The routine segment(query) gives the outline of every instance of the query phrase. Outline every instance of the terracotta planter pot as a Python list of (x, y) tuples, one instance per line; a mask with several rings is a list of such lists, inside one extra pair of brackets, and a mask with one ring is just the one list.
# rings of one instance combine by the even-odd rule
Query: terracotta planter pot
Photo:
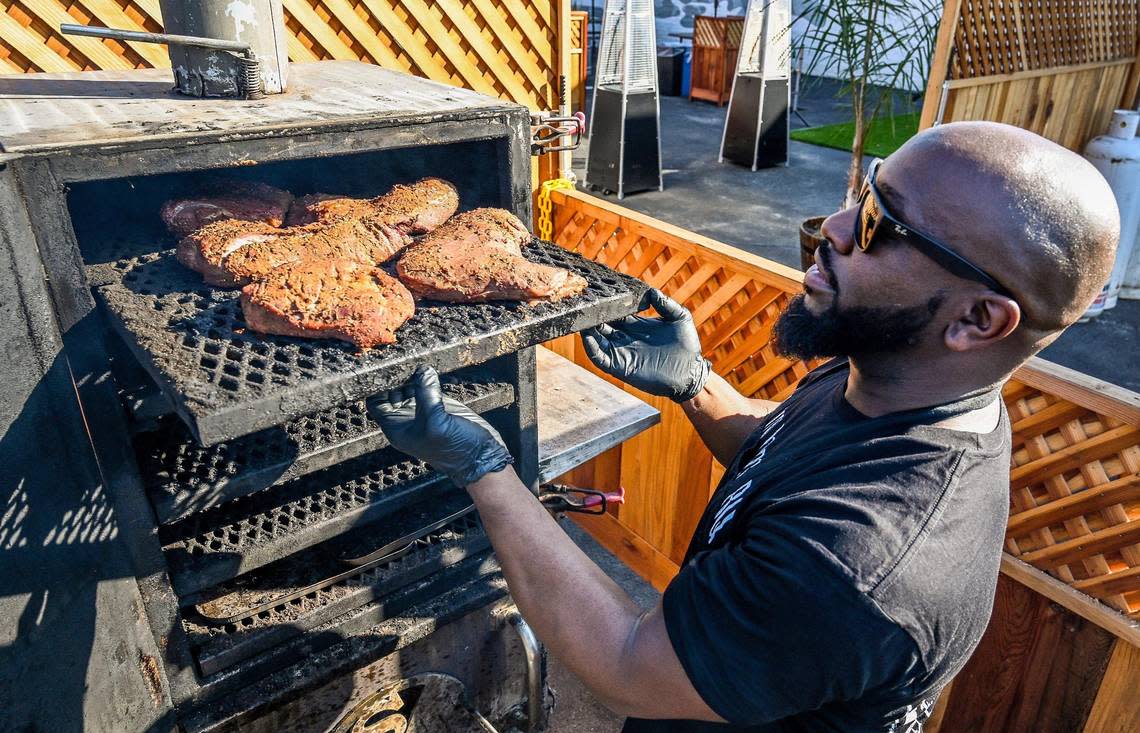
[(814, 254), (816, 249), (825, 239), (820, 232), (820, 228), (826, 217), (820, 216), (807, 219), (802, 223), (799, 231), (800, 243), (801, 268), (804, 272), (814, 264)]

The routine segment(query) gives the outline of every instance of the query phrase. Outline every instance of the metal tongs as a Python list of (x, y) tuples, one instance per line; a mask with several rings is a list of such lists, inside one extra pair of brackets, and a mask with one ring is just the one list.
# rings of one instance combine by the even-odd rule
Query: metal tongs
[(541, 485), (538, 497), (544, 507), (553, 512), (573, 512), (597, 515), (604, 514), (610, 504), (623, 504), (625, 496), (624, 486), (615, 492), (604, 492), (592, 489), (587, 489), (564, 484), (547, 483)]
[[(567, 150), (575, 150), (579, 147), (585, 128), (585, 115), (580, 111), (571, 116), (560, 116), (547, 112), (531, 113), (531, 144), (532, 154), (536, 155)], [(562, 138), (570, 138), (569, 142), (562, 143)]]

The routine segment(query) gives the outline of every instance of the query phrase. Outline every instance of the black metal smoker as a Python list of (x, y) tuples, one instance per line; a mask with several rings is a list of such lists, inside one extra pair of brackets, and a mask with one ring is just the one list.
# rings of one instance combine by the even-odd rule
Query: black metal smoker
[(591, 283), (583, 296), (544, 304), (425, 305), (401, 331), (399, 343), (361, 354), (342, 344), (247, 333), (234, 292), (214, 289), (172, 260), (173, 241), (157, 219), (160, 203), (220, 177), (263, 181), (300, 194), (321, 191), (367, 197), (423, 175), (443, 175), (458, 186), (462, 207), (503, 206), (529, 222), (531, 139), (525, 107), (356, 62), (293, 64), (288, 93), (253, 101), (185, 97), (172, 92), (168, 70), (0, 77), (0, 336), (4, 357), (0, 460), (4, 467), (0, 535), (0, 730), (394, 731), (540, 729), (545, 722), (542, 652), (513, 607), (470, 500), (424, 466), (392, 451), (362, 408), (363, 397), (402, 383), (418, 364), (429, 363), (446, 374), (447, 390), (487, 416), (503, 434), (522, 478), (537, 489), (540, 477), (566, 468), (540, 465), (534, 345), (635, 311), (643, 284), (536, 239), (526, 256), (576, 270)]

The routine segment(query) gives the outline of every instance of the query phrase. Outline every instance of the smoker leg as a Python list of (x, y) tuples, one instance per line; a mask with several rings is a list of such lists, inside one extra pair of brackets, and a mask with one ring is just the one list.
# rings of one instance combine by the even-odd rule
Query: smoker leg
[(541, 718), (543, 701), (542, 696), (542, 686), (541, 661), (542, 649), (533, 631), (517, 611), (509, 617), (510, 622), (515, 628), (523, 645), (525, 652), (527, 687), (527, 732), (531, 733), (537, 729)]

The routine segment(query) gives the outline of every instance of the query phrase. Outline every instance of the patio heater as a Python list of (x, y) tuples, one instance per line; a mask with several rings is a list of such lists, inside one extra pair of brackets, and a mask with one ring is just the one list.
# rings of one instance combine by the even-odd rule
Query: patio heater
[(653, 0), (606, 0), (595, 75), (595, 86), (590, 120), (589, 149), (585, 181), (591, 189), (616, 192), (619, 200), (629, 193), (653, 189), (662, 190), (659, 111)]
[(754, 170), (763, 167), (787, 164), (789, 127), (791, 31), (790, 0), (750, 0), (723, 133), (719, 160), (750, 166)]

